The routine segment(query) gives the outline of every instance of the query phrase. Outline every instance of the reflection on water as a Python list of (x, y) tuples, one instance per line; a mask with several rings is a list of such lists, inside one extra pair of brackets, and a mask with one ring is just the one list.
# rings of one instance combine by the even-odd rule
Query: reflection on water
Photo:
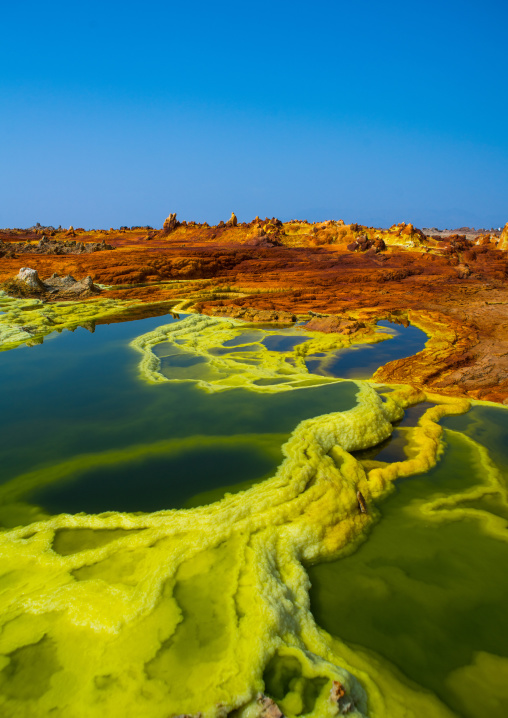
[(264, 333), (260, 331), (251, 331), (247, 332), (243, 332), (233, 339), (225, 341), (223, 344), (224, 347), (233, 347), (241, 345), (250, 344), (254, 342), (259, 342), (264, 338)]
[[(25, 482), (11, 500), (40, 506), (46, 513), (96, 513), (106, 511), (150, 512), (168, 508), (197, 506), (218, 500), (227, 492), (236, 492), (272, 475), (282, 458), (281, 447), (300, 420), (354, 407), (357, 386), (348, 380), (299, 391), (260, 394), (242, 389), (207, 394), (191, 383), (148, 384), (137, 379), (138, 354), (126, 348), (130, 340), (162, 324), (161, 317), (97, 327), (94, 335), (82, 329), (57, 335), (38, 346), (0, 354), (2, 473), (3, 487), (16, 486), (20, 475), (25, 474)], [(490, 668), (508, 654), (506, 610), (508, 543), (487, 530), (477, 517), (487, 513), (508, 519), (508, 508), (500, 493), (486, 492), (469, 499), (464, 492), (485, 480), (478, 447), (465, 439), (462, 433), (486, 447), (504, 479), (508, 481), (508, 410), (477, 406), (466, 415), (444, 419), (446, 448), (442, 461), (426, 474), (398, 481), (393, 494), (377, 507), (382, 516), (365, 543), (352, 556), (310, 568), (312, 610), (319, 624), (331, 633), (386, 660), (408, 678), (436, 694), (460, 718), (505, 718), (508, 708), (503, 668)], [(382, 363), (421, 351), (427, 337), (418, 329), (398, 327), (395, 339), (329, 354), (320, 351), (307, 360), (310, 370), (330, 376), (370, 376)], [(409, 409), (389, 440), (355, 455), (358, 460), (401, 461), (407, 458), (408, 437), (430, 404), (424, 403)], [(94, 531), (82, 528), (80, 535), (62, 528), (53, 546), (61, 556), (123, 538), (125, 529)], [(222, 344), (237, 355), (260, 342), (273, 351), (285, 351), (307, 340), (291, 330), (265, 338), (264, 332), (252, 330)], [(55, 660), (43, 637), (25, 663), (35, 667), (38, 683), (23, 679), (22, 671), (1, 691), (30, 695), (31, 685), (44, 685), (44, 666)], [(172, 342), (154, 346), (164, 374), (174, 376), (203, 361)], [(421, 510), (424, 502), (462, 492), (445, 522)], [(110, 569), (99, 564), (80, 568), (73, 578), (84, 581)], [(192, 600), (211, 589), (207, 572), (197, 590), (189, 583)], [(9, 519), (9, 503), (0, 512), (4, 525), (31, 517), (20, 513)], [(277, 695), (278, 685), (268, 665), (266, 676), (267, 688)], [(257, 384), (284, 382), (284, 377), (256, 379)], [(154, 676), (165, 666), (154, 659), (149, 665)], [(470, 673), (476, 663), (487, 669)], [(223, 581), (232, 580), (233, 571), (227, 571)], [(212, 634), (217, 636), (214, 608)]]
[(252, 352), (261, 351), (261, 346), (258, 344), (248, 344), (244, 343), (240, 346), (230, 346), (225, 348), (223, 347), (213, 347), (208, 350), (211, 355), (215, 356), (225, 356), (239, 354), (246, 352)]
[(262, 343), (270, 350), (281, 351), (288, 351), (309, 340), (304, 336), (296, 336), (272, 335), (265, 338)]
[[(0, 415), (0, 431), (3, 439), (1, 483), (5, 483), (26, 472), (38, 470), (38, 484), (20, 498), (43, 507), (48, 512), (152, 511), (183, 506), (194, 495), (218, 490), (217, 499), (234, 486), (244, 487), (273, 473), (281, 459), (280, 447), (299, 421), (325, 413), (349, 408), (354, 405), (357, 386), (349, 382), (316, 387), (311, 390), (264, 394), (235, 389), (219, 395), (205, 393), (191, 383), (151, 385), (138, 380), (138, 355), (127, 347), (130, 340), (165, 323), (173, 323), (171, 317), (159, 317), (96, 327), (94, 334), (82, 329), (55, 335), (36, 347), (24, 347), (0, 354), (0, 383), (3, 399)], [(188, 378), (190, 365), (201, 361), (172, 343), (156, 346), (166, 371), (176, 376), (182, 370)], [(237, 443), (217, 441), (212, 447), (206, 437), (235, 437), (243, 437)], [(61, 478), (56, 482), (51, 479), (53, 464), (61, 465)], [(194, 442), (178, 451), (172, 446), (192, 437)], [(157, 443), (174, 441), (171, 445), (153, 448)], [(274, 434), (273, 442), (267, 442), (265, 436)]]
[(365, 344), (339, 350), (330, 354), (321, 354), (309, 355), (306, 360), (306, 365), (309, 372), (323, 376), (357, 379), (369, 379), (379, 367), (389, 362), (414, 355), (424, 349), (428, 336), (421, 330), (411, 325), (406, 327), (386, 321), (379, 321), (378, 326), (389, 331), (393, 338), (376, 344)]

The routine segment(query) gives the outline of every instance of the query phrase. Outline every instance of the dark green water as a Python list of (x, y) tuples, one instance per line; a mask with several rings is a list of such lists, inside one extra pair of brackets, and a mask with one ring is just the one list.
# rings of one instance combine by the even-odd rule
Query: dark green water
[[(450, 688), (450, 673), (473, 662), (476, 654), (481, 651), (508, 658), (508, 544), (508, 535), (490, 536), (479, 519), (460, 515), (461, 508), (479, 509), (508, 518), (505, 503), (499, 495), (471, 502), (459, 501), (456, 510), (441, 522), (432, 521), (418, 509), (422, 502), (451, 495), (481, 484), (485, 479), (485, 470), (478, 461), (477, 452), (458, 435), (446, 432), (447, 450), (438, 465), (426, 474), (398, 482), (395, 493), (379, 505), (381, 519), (363, 545), (350, 557), (310, 568), (312, 610), (318, 623), (331, 633), (351, 644), (367, 648), (388, 660), (407, 677), (433, 691), (459, 716), (508, 716), (506, 698), (497, 698), (497, 708), (482, 713), (480, 698), (467, 709)], [(465, 416), (445, 418), (443, 425), (462, 432), (487, 446), (500, 473), (502, 486), (508, 481), (508, 411), (489, 407), (475, 407)]]
[[(39, 472), (36, 483), (15, 499), (42, 507), (47, 513), (98, 513), (104, 511), (149, 511), (195, 505), (195, 496), (215, 501), (226, 491), (244, 487), (272, 475), (282, 458), (280, 448), (299, 421), (328, 412), (346, 410), (354, 405), (357, 386), (349, 382), (320, 386), (310, 389), (270, 394), (261, 394), (239, 389), (209, 395), (192, 383), (149, 384), (138, 379), (139, 354), (127, 346), (132, 339), (165, 323), (176, 321), (169, 316), (97, 326), (94, 334), (80, 327), (73, 332), (54, 333), (40, 345), (0, 353), (0, 386), (3, 400), (0, 412), (0, 434), (2, 438), (2, 484), (33, 470)], [(406, 340), (413, 349), (413, 329), (400, 327), (396, 338), (376, 345), (392, 358), (403, 353)], [(287, 350), (306, 339), (289, 332), (264, 339), (269, 349)], [(161, 355), (161, 369), (166, 375), (179, 367), (179, 356), (164, 357), (164, 343), (154, 351)], [(230, 342), (221, 352), (235, 353), (237, 341), (259, 341), (264, 335), (255, 329)], [(60, 465), (58, 481), (51, 469)], [(208, 437), (221, 438), (213, 446)], [(156, 446), (161, 442), (173, 442), (167, 446)], [(371, 354), (360, 354), (371, 362)]]
[(427, 402), (422, 402), (419, 404), (408, 408), (402, 420), (393, 424), (394, 428), (392, 435), (386, 440), (371, 448), (352, 453), (358, 460), (362, 460), (366, 459), (387, 462), (394, 462), (403, 461), (408, 458), (404, 450), (405, 447), (408, 442), (408, 436), (404, 430), (415, 427), (427, 409), (434, 405)]
[[(127, 347), (130, 340), (172, 319), (165, 316), (97, 327), (94, 335), (83, 329), (50, 336), (42, 345), (0, 353), (0, 420), (2, 484), (19, 489), (13, 500), (39, 506), (47, 512), (149, 511), (207, 503), (272, 475), (282, 457), (280, 448), (300, 420), (353, 407), (357, 386), (350, 381), (276, 394), (259, 394), (241, 389), (208, 394), (191, 383), (149, 385), (138, 377), (139, 354)], [(419, 510), (424, 502), (458, 493), (480, 484), (485, 478), (475, 447), (465, 442), (459, 431), (485, 446), (504, 480), (508, 480), (508, 410), (477, 406), (466, 415), (445, 419), (447, 449), (440, 463), (427, 474), (398, 482), (395, 492), (378, 506), (382, 517), (358, 551), (345, 559), (310, 567), (312, 609), (319, 624), (348, 643), (373, 651), (415, 682), (438, 695), (459, 717), (508, 716), (508, 706), (496, 698), (498, 707), (487, 714), (474, 707), (468, 711), (450, 687), (450, 675), (473, 662), (479, 651), (508, 657), (508, 623), (506, 607), (508, 592), (508, 542), (488, 534), (481, 520), (459, 513), (465, 507), (508, 518), (507, 505), (495, 494), (473, 501), (456, 501), (457, 508), (438, 522)], [(370, 376), (379, 365), (423, 349), (426, 335), (412, 328), (399, 327), (396, 339), (337, 355), (334, 371), (343, 376)], [(410, 408), (390, 440), (356, 456), (391, 461), (403, 460), (408, 430), (415, 425), (427, 405)], [(270, 348), (288, 349), (283, 331)], [(31, 483), (18, 480), (26, 472), (37, 472)], [(262, 335), (253, 330), (245, 340), (257, 342)], [(227, 343), (233, 352), (239, 339)]]
[[(127, 346), (130, 340), (172, 319), (159, 317), (97, 327), (93, 334), (79, 327), (76, 331), (53, 335), (41, 345), (0, 353), (0, 383), (1, 387), (0, 432), (2, 439), (2, 484), (28, 471), (40, 470), (42, 486), (22, 496), (22, 500), (42, 507), (49, 512), (151, 511), (185, 506), (193, 495), (215, 490), (215, 499), (238, 484), (244, 485), (271, 476), (282, 459), (280, 448), (298, 422), (320, 414), (348, 409), (355, 405), (356, 385), (348, 382), (277, 394), (259, 394), (241, 389), (209, 395), (191, 383), (150, 385), (138, 377), (139, 354)], [(48, 468), (68, 461), (69, 467), (63, 478), (47, 486)], [(154, 447), (158, 442), (180, 441), (182, 446)], [(99, 456), (92, 467), (85, 467), (90, 454)], [(121, 455), (133, 447), (140, 447), (137, 456)], [(218, 441), (211, 446), (209, 436), (232, 441)], [(104, 466), (100, 466), (100, 454), (104, 456)], [(107, 460), (112, 451), (119, 454)]]

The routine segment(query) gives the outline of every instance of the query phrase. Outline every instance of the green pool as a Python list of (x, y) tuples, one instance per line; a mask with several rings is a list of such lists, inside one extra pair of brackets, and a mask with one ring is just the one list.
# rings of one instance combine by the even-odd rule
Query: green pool
[[(391, 391), (359, 380), (372, 374), (376, 355), (381, 363), (423, 349), (425, 334), (398, 326), (392, 340), (331, 353), (319, 352), (302, 331), (214, 324), (182, 315), (180, 320), (158, 317), (52, 334), (41, 344), (0, 353), (1, 410), (0, 557), (0, 715), (11, 718), (75, 717), (100, 715), (165, 718), (180, 714), (250, 718), (260, 714), (258, 690), (275, 700), (287, 716), (333, 716), (346, 711), (355, 716), (508, 716), (507, 524), (508, 410), (484, 405), (473, 406), (468, 413), (440, 418), (444, 434), (424, 441), (420, 423), (435, 401), (390, 399)], [(329, 697), (332, 680), (343, 686), (347, 697), (335, 704)], [(358, 512), (356, 490), (365, 493), (369, 515)], [(421, 469), (400, 469), (394, 483), (385, 477), (397, 465)]]

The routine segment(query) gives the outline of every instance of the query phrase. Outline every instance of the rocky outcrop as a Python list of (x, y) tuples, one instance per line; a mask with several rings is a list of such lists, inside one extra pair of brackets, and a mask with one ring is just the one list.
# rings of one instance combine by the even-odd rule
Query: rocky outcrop
[(76, 280), (70, 275), (61, 277), (55, 273), (43, 282), (40, 278), (37, 271), (30, 268), (22, 267), (14, 281), (13, 286), (17, 283), (22, 285), (29, 290), (22, 292), (24, 296), (31, 294), (38, 296), (44, 295), (48, 298), (55, 299), (63, 299), (67, 298), (71, 299), (84, 298), (100, 292), (100, 288), (92, 282), (92, 278), (88, 276), (81, 280)]
[(75, 297), (84, 297), (99, 293), (101, 291), (99, 287), (93, 283), (92, 278), (88, 276), (80, 280), (76, 280), (70, 275), (60, 277), (56, 272), (47, 279), (43, 283), (49, 293), (53, 295), (58, 293), (61, 298), (63, 295)]
[(231, 217), (226, 224), (231, 227), (236, 227), (238, 223), (238, 221), (236, 215), (232, 211)]
[(497, 247), (499, 249), (508, 252), (508, 222), (507, 222), (501, 234)]
[(365, 252), (369, 251), (372, 255), (383, 251), (386, 249), (386, 244), (382, 238), (370, 239), (363, 235), (360, 235), (355, 241), (347, 245), (347, 250), (355, 252)]
[(467, 279), (471, 274), (471, 270), (468, 264), (464, 263), (460, 263), (457, 267), (457, 271), (459, 279)]
[(178, 227), (179, 223), (177, 221), (176, 217), (176, 213), (170, 213), (164, 222), (162, 230), (160, 235), (167, 235), (174, 231)]
[(258, 712), (257, 714), (258, 718), (284, 718), (284, 715), (277, 705), (274, 700), (261, 693), (259, 693), (257, 697), (257, 702)]
[(333, 681), (332, 688), (330, 692), (330, 702), (336, 706), (339, 714), (340, 715), (355, 712), (355, 707), (353, 699), (347, 695), (346, 691), (342, 683), (338, 681)]
[(313, 331), (317, 331), (325, 333), (338, 333), (346, 335), (356, 334), (367, 327), (364, 323), (348, 317), (341, 317), (334, 315), (322, 317), (315, 316), (304, 326), (305, 330)]
[(41, 281), (36, 270), (26, 267), (20, 268), (20, 270), (15, 280), (25, 284), (29, 289), (35, 292), (39, 293), (45, 290), (44, 284)]
[(407, 224), (403, 222), (397, 225), (393, 225), (388, 231), (386, 239), (388, 244), (401, 245), (413, 249), (425, 247), (427, 239), (423, 232), (419, 229), (414, 227), (411, 223)]
[(435, 227), (422, 229), (424, 235), (438, 241), (442, 241), (452, 236), (461, 235), (465, 236), (467, 239), (475, 243), (480, 243), (482, 239), (487, 238), (491, 241), (497, 241), (501, 233), (501, 229), (497, 228), (481, 228), (477, 229), (466, 226), (454, 229), (447, 229), (441, 230)]
[[(185, 302), (187, 308), (209, 314), (237, 317), (246, 321), (291, 324), (313, 312), (322, 316), (308, 328), (354, 335), (365, 331), (361, 324), (395, 317), (430, 316), (427, 333), (437, 333), (438, 340), (417, 355), (386, 365), (378, 375), (379, 382), (412, 383), (433, 391), (501, 402), (508, 400), (508, 253), (505, 249), (508, 227), (496, 247), (497, 237), (485, 236), (479, 245), (457, 230), (438, 240), (420, 237), (419, 230), (403, 223), (386, 230), (352, 224), (293, 222), (258, 218), (250, 223), (216, 227), (188, 222), (179, 223), (172, 242), (157, 232), (149, 243), (139, 229), (86, 231), (86, 238), (92, 245), (106, 243), (123, 251), (77, 251), (80, 242), (70, 243), (69, 254), (46, 250), (30, 252), (30, 265), (42, 279), (56, 272), (61, 276), (90, 277), (100, 283), (119, 287), (108, 291), (108, 297), (146, 302)], [(0, 280), (12, 281), (28, 261), (17, 249), (24, 243), (36, 248), (42, 235), (22, 230), (0, 230), (0, 250), (6, 252), (0, 262)], [(61, 296), (46, 289), (40, 296), (50, 301)], [(362, 245), (360, 251), (348, 251), (345, 246), (355, 241)], [(86, 296), (94, 287), (76, 287), (78, 296)], [(18, 283), (25, 293), (33, 291), (24, 283)], [(62, 292), (73, 290), (54, 286)]]
[(270, 323), (291, 324), (297, 321), (297, 316), (291, 312), (285, 311), (261, 310), (248, 307), (240, 307), (233, 305), (228, 305), (224, 306), (218, 305), (213, 306), (213, 316), (225, 316), (244, 320), (253, 323)]
[(44, 235), (37, 244), (26, 243), (13, 245), (0, 242), (0, 252), (9, 250), (13, 254), (51, 254), (58, 255), (91, 253), (115, 249), (112, 245), (106, 243), (104, 239), (100, 242), (90, 242), (86, 243), (70, 240), (65, 241), (53, 240)]
[(5, 243), (0, 240), (0, 258), (15, 258), (16, 254), (15, 250), (15, 246), (10, 243)]
[(263, 248), (270, 248), (282, 245), (273, 235), (267, 235), (262, 231), (253, 237), (247, 239), (243, 244), (246, 246), (258, 247)]

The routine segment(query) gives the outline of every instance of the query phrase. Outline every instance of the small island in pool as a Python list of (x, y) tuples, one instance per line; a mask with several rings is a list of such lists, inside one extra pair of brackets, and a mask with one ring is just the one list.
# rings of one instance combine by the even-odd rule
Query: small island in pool
[(501, 232), (426, 232), (404, 223), (385, 229), (333, 221), (228, 220), (215, 226), (180, 221), (171, 213), (161, 229), (80, 230), (45, 227), (0, 231), (0, 381), (2, 385), (0, 516), (0, 714), (6, 718), (173, 718), (322, 718), (345, 715), (361, 718), (504, 718), (508, 713), (508, 620), (506, 616), (508, 537), (508, 224)]

